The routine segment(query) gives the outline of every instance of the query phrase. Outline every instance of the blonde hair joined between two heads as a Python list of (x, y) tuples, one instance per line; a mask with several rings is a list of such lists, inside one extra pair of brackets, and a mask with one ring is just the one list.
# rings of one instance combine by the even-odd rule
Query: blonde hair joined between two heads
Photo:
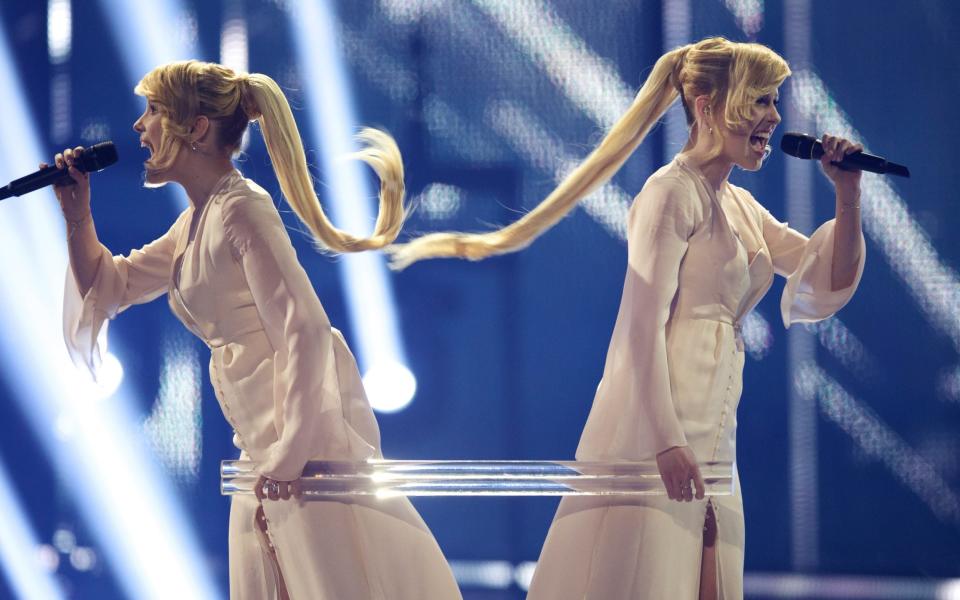
[(517, 221), (499, 230), (478, 234), (453, 232), (429, 234), (406, 243), (390, 246), (385, 250), (392, 256), (391, 267), (401, 269), (420, 260), (439, 257), (455, 257), (477, 260), (522, 249), (568, 214), (576, 203), (612, 177), (641, 143), (652, 128), (676, 99), (681, 98), (692, 135), (696, 134), (694, 104), (696, 97), (707, 96), (711, 114), (722, 115), (712, 151), (717, 155), (722, 149), (724, 130), (735, 131), (753, 118), (756, 100), (776, 90), (791, 73), (786, 61), (772, 50), (760, 44), (731, 42), (719, 36), (675, 49), (660, 57), (626, 113), (615, 123), (594, 151), (589, 155), (537, 206)]

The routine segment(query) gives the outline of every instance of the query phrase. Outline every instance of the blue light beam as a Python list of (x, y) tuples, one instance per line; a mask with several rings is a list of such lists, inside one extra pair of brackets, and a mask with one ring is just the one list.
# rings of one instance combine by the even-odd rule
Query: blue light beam
[[(62, 221), (50, 188), (23, 198), (0, 203), (0, 253), (8, 258), (0, 272), (0, 314), (7, 316), (0, 327), (0, 345), (5, 349), (0, 365), (20, 407), (64, 485), (70, 491), (88, 525), (109, 558), (111, 567), (130, 598), (221, 598), (203, 567), (205, 561), (180, 509), (171, 494), (167, 478), (143, 447), (138, 420), (130, 408), (140, 404), (124, 393), (105, 399), (103, 392), (73, 367), (65, 349), (60, 322), (64, 266), (67, 260)], [(12, 62), (6, 38), (0, 37), (0, 90), (9, 122), (0, 132), (0, 179), (5, 181), (36, 169), (38, 158), (45, 156), (22, 92), (22, 86)]]
[[(288, 12), (299, 65), (305, 75), (302, 79), (312, 117), (312, 137), (314, 144), (320, 147), (332, 216), (337, 225), (353, 232), (369, 231), (375, 220), (368, 199), (374, 196), (357, 161), (344, 162), (343, 158), (354, 151), (353, 136), (356, 121), (353, 110), (348, 80), (344, 72), (333, 15), (328, 2), (297, 2)], [(412, 401), (417, 382), (407, 366), (398, 327), (395, 305), (383, 256), (369, 252), (343, 255), (339, 261), (349, 312), (350, 324), (356, 336), (357, 355), (364, 378), (364, 384), (372, 406), (380, 412), (395, 412), (403, 409)]]
[(58, 600), (66, 598), (57, 581), (44, 569), (36, 558), (36, 551), (39, 547), (39, 543), (30, 528), (28, 519), (21, 505), (14, 495), (12, 481), (2, 461), (0, 461), (0, 529), (3, 533), (0, 537), (0, 555), (10, 588), (23, 600)]

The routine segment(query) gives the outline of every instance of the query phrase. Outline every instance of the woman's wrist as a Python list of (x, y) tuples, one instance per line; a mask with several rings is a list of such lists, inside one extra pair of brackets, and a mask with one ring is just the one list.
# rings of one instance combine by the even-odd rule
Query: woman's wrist
[(93, 215), (89, 209), (85, 211), (85, 212), (78, 216), (68, 215), (64, 212), (64, 218), (66, 223), (71, 226), (76, 227), (80, 225), (91, 217)]
[(77, 230), (93, 217), (89, 209), (83, 214), (75, 218), (71, 215), (64, 214), (64, 217), (67, 228), (67, 238), (68, 240), (72, 239)]
[(859, 187), (843, 188), (838, 187), (836, 191), (836, 207), (838, 212), (844, 212), (859, 209), (861, 196)]

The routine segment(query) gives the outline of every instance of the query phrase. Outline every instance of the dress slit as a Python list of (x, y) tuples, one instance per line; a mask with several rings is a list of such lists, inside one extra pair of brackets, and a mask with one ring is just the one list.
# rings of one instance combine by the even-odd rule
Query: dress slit
[(278, 555), (270, 537), (269, 528), (269, 523), (264, 512), (262, 505), (258, 504), (258, 508), (254, 517), (255, 522), (254, 527), (258, 534), (258, 538), (262, 550), (266, 556), (274, 577), (277, 595), (278, 600), (290, 600), (286, 587), (281, 567), (280, 567)]
[[(705, 514), (702, 540), (699, 585), (699, 600), (719, 600), (723, 597), (721, 582), (718, 538), (719, 532), (715, 508), (712, 501), (708, 500)], [(705, 577), (710, 574), (703, 572), (706, 565), (704, 560), (707, 556), (708, 547), (713, 560), (714, 595), (704, 595), (703, 585)]]

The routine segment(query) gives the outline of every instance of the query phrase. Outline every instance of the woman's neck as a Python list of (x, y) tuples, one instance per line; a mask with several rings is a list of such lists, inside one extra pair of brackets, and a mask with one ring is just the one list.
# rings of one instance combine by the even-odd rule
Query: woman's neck
[(700, 171), (700, 172), (714, 190), (719, 191), (727, 180), (734, 164), (730, 161), (725, 159), (721, 156), (709, 158), (704, 152), (698, 152), (695, 148), (691, 150), (684, 150), (681, 155), (689, 165)]
[(722, 154), (716, 154), (712, 141), (705, 139), (699, 139), (695, 126), (691, 132), (690, 138), (680, 154), (687, 164), (699, 171), (715, 191), (719, 191), (728, 178), (734, 163)]
[(191, 166), (182, 170), (181, 175), (176, 180), (184, 189), (194, 210), (199, 210), (203, 208), (213, 191), (217, 183), (228, 173), (234, 169), (232, 162), (227, 158), (191, 161)]

